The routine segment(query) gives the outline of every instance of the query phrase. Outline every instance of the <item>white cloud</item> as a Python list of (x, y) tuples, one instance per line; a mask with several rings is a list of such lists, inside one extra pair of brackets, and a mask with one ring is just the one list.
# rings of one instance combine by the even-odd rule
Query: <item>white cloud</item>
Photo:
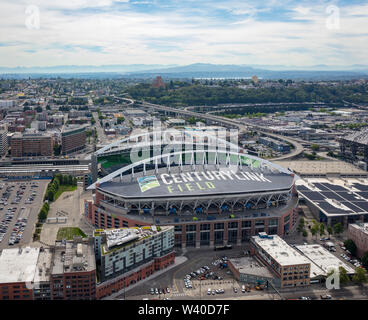
[[(128, 10), (120, 12), (109, 10), (110, 0), (84, 0), (52, 2), (44, 0), (10, 2), (10, 0), (2, 0), (0, 9), (0, 65), (7, 66), (29, 65), (92, 64), (123, 64), (136, 63), (185, 64), (197, 62), (251, 64), (277, 64), (296, 65), (365, 63), (368, 39), (368, 29), (365, 16), (355, 14), (360, 11), (358, 6), (341, 8), (341, 29), (333, 31), (327, 29), (325, 23), (327, 17), (324, 5), (291, 7), (289, 15), (291, 22), (273, 19), (260, 21), (256, 15), (263, 9), (248, 5), (236, 6), (239, 1), (231, 1), (225, 12), (234, 14), (234, 19), (229, 21), (207, 14), (203, 8), (198, 8), (195, 14), (190, 14), (190, 9), (186, 8), (169, 12), (145, 13)], [(40, 30), (28, 30), (25, 26), (25, 8), (30, 2), (40, 6)], [(89, 47), (101, 47), (103, 52), (93, 51)], [(82, 9), (91, 8), (101, 8), (87, 13)], [(366, 12), (368, 6), (361, 6), (361, 12)], [(214, 6), (217, 10), (224, 9), (222, 5)], [(246, 19), (240, 15), (248, 15)], [(238, 15), (239, 21), (234, 20)], [(6, 43), (13, 44), (6, 47)]]

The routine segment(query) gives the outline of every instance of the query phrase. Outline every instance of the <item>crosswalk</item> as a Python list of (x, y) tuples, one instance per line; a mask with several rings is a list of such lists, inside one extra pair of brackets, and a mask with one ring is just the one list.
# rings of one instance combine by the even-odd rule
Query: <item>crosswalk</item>
[(173, 293), (172, 296), (178, 297), (185, 296), (187, 295), (184, 293)]

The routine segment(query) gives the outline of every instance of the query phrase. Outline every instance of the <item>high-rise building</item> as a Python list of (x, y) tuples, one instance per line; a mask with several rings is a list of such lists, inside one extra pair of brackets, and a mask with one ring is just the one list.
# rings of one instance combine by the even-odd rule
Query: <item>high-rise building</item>
[(0, 130), (0, 155), (2, 156), (7, 153), (8, 149), (8, 145), (7, 130)]
[(81, 150), (85, 148), (86, 141), (86, 137), (85, 126), (75, 126), (71, 127), (65, 127), (62, 132), (61, 137), (62, 148), (61, 150), (63, 155), (75, 152)]
[(149, 276), (158, 270), (165, 268), (174, 263), (175, 256), (174, 251), (174, 227), (170, 226), (164, 226), (160, 227), (152, 226), (143, 226), (143, 227), (112, 229), (102, 230), (97, 229), (94, 234), (96, 262), (97, 267), (100, 271), (98, 275), (100, 281), (97, 285), (97, 297), (98, 299), (120, 290), (129, 285)]

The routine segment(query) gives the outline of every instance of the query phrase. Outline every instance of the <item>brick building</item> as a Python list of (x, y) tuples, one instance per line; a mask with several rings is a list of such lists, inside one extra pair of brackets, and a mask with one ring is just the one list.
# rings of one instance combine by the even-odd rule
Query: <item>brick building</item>
[(311, 265), (311, 261), (286, 243), (283, 239), (276, 235), (268, 235), (265, 233), (259, 233), (259, 235), (252, 237), (250, 243), (250, 250), (251, 254), (256, 255), (269, 269), (279, 280), (280, 286), (281, 288), (292, 287), (304, 287), (310, 285)]
[(354, 224), (349, 224), (348, 229), (348, 238), (352, 240), (353, 240), (357, 247), (357, 256), (360, 258), (366, 253), (368, 252), (368, 223), (358, 223)]
[(54, 300), (95, 300), (96, 296), (96, 267), (92, 243), (86, 243), (75, 241), (57, 241), (55, 245), (55, 253), (53, 261), (53, 266), (50, 279), (51, 297)]
[(51, 135), (45, 134), (27, 134), (15, 133), (11, 139), (11, 157), (38, 156), (53, 156), (53, 139)]

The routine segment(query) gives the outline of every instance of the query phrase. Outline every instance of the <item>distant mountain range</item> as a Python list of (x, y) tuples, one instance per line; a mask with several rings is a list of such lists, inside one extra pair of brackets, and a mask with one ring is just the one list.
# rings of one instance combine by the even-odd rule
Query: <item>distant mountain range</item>
[(368, 79), (368, 65), (337, 66), (319, 65), (306, 67), (275, 65), (223, 65), (213, 64), (197, 63), (184, 66), (168, 65), (147, 65), (143, 64), (125, 65), (78, 66), (29, 67), (18, 67), (14, 68), (0, 67), (0, 77), (5, 78), (25, 78), (29, 77), (34, 78), (42, 77), (42, 78), (59, 76), (65, 78), (69, 78), (73, 77), (80, 78), (136, 78), (149, 79), (159, 75), (165, 79), (202, 78), (249, 78), (256, 74), (259, 78), (268, 79), (284, 79), (307, 80), (331, 80)]

